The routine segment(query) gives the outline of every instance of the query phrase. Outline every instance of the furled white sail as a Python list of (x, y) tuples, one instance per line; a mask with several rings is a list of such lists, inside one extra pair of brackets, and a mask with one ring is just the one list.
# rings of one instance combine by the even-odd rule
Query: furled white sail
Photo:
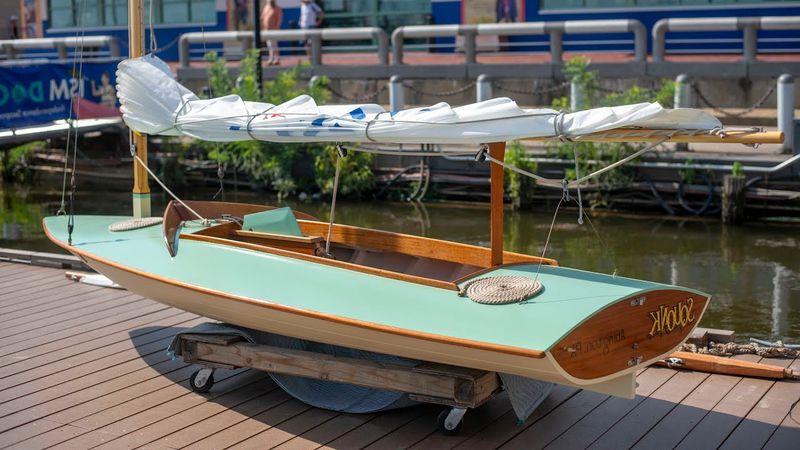
[(202, 140), (223, 142), (255, 139), (276, 142), (376, 142), (418, 144), (429, 143), (452, 144), (477, 144), (535, 137), (561, 136), (570, 137), (619, 128), (638, 128), (680, 130), (711, 130), (722, 126), (717, 119), (702, 111), (690, 109), (665, 109), (657, 103), (645, 103), (593, 109), (566, 114), (550, 109), (522, 109), (510, 98), (499, 98), (454, 108), (445, 103), (391, 113), (376, 104), (334, 105), (318, 105), (311, 97), (303, 95), (279, 105), (245, 101), (234, 95), (210, 99), (201, 99), (174, 79), (168, 66), (155, 56), (148, 56), (122, 61), (117, 70), (118, 94), (124, 121), (135, 131), (153, 135), (188, 135)]

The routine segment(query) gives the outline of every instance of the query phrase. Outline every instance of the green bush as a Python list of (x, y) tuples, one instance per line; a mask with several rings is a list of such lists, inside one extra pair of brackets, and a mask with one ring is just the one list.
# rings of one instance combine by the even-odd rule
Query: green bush
[[(525, 205), (531, 198), (536, 185), (535, 181), (531, 178), (510, 170), (506, 170), (505, 177), (505, 188), (506, 192), (511, 198), (513, 208), (518, 208)], [(508, 146), (505, 156), (505, 161), (509, 164), (529, 172), (535, 172), (537, 169), (537, 163), (528, 160), (526, 150), (519, 141), (513, 141)]]
[[(665, 81), (658, 90), (649, 90), (635, 85), (625, 91), (610, 93), (601, 96), (597, 84), (598, 76), (596, 72), (588, 69), (589, 60), (578, 56), (566, 63), (563, 71), (564, 77), (584, 85), (586, 94), (584, 106), (587, 108), (628, 104), (644, 102), (657, 102), (667, 108), (672, 107), (675, 85), (670, 81)], [(578, 168), (581, 176), (626, 157), (639, 150), (641, 146), (628, 143), (615, 143), (565, 142), (554, 141), (548, 144), (548, 151), (551, 155), (566, 159), (573, 159), (576, 152), (578, 156)], [(605, 190), (623, 186), (633, 181), (634, 171), (629, 167), (624, 166), (605, 173), (592, 181)], [(552, 108), (559, 110), (567, 110), (570, 104), (568, 96), (553, 99)], [(605, 201), (601, 195), (590, 196), (589, 201), (594, 205)], [(573, 180), (577, 178), (573, 167), (566, 170), (566, 178)]]
[(29, 168), (29, 163), (33, 153), (46, 147), (46, 142), (42, 141), (35, 141), (4, 150), (0, 151), (0, 179), (7, 181), (23, 182), (32, 174)]
[[(298, 190), (318, 190), (328, 195), (332, 189), (335, 159), (330, 156), (335, 150), (334, 145), (307, 143), (288, 144), (257, 141), (240, 141), (228, 143), (199, 142), (198, 146), (213, 160), (246, 174), (261, 187), (277, 192), (280, 200)], [(280, 72), (276, 79), (265, 82), (260, 94), (257, 88), (257, 67), (255, 50), (250, 50), (240, 63), (238, 78), (234, 79), (227, 70), (226, 61), (212, 52), (207, 54), (210, 94), (216, 97), (232, 94), (238, 95), (245, 100), (279, 104), (303, 94), (309, 95), (320, 105), (331, 99), (327, 87), (328, 79), (323, 77), (313, 85), (300, 85), (299, 76), (303, 66), (299, 66)], [(345, 159), (346, 175), (341, 178), (339, 191), (341, 195), (359, 197), (372, 187), (374, 177), (371, 168), (372, 157), (355, 152)], [(315, 177), (302, 176), (306, 172), (313, 172)], [(313, 170), (305, 171), (301, 168), (312, 166)]]

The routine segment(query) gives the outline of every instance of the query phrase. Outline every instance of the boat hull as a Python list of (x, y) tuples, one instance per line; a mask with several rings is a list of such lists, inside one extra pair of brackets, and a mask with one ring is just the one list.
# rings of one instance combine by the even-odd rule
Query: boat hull
[[(155, 227), (119, 232), (110, 231), (109, 226), (127, 218), (106, 216), (76, 216), (71, 245), (64, 216), (46, 218), (43, 225), (49, 238), (115, 282), (133, 292), (177, 308), (231, 324), (309, 340), (417, 359), (518, 375), (625, 397), (633, 397), (635, 372), (672, 352), (696, 327), (708, 303), (708, 296), (694, 290), (553, 266), (542, 266), (525, 262), (488, 268), (471, 276), (514, 276), (538, 279), (545, 288), (534, 299), (521, 303), (493, 305), (479, 304), (457, 294), (465, 281), (456, 281), (452, 289), (352, 269), (331, 265), (327, 259), (287, 252), (280, 254), (253, 244), (244, 248), (222, 237), (213, 243), (183, 237), (173, 256), (164, 247), (163, 234)], [(199, 232), (203, 227), (194, 227), (185, 233)], [(692, 307), (682, 306), (691, 298)]]
[(551, 355), (540, 358), (472, 348), (372, 330), (357, 326), (334, 322), (269, 308), (256, 301), (250, 301), (192, 286), (184, 285), (120, 267), (83, 255), (82, 259), (91, 267), (132, 292), (170, 306), (219, 321), (262, 331), (315, 341), (423, 360), (506, 373), (583, 388), (612, 395), (629, 398), (634, 396), (635, 383), (632, 370), (603, 380), (584, 380), (574, 379), (563, 371)]

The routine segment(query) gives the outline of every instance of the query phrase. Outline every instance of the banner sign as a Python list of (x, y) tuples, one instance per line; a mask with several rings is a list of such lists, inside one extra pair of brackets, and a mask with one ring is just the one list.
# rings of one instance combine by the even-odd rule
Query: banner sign
[[(115, 85), (115, 73), (117, 61), (105, 61), (103, 62), (83, 62), (83, 77), (79, 80), (73, 73), (73, 62), (0, 66), (0, 129), (17, 128), (42, 124), (69, 117), (71, 102), (74, 106), (73, 118), (107, 117), (118, 115)], [(85, 112), (82, 117), (81, 108)]]

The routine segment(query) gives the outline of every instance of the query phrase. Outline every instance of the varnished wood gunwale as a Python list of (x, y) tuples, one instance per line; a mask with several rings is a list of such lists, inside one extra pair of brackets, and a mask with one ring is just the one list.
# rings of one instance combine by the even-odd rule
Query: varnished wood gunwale
[(201, 287), (129, 267), (85, 251), (79, 248), (65, 244), (50, 233), (45, 224), (43, 219), (42, 223), (45, 234), (54, 243), (65, 250), (83, 259), (90, 265), (92, 260), (129, 274), (202, 294), (248, 304), (255, 306), (340, 324), (415, 339), (462, 347), (536, 359), (544, 359), (547, 354), (543, 351), (503, 345), (429, 333), (411, 330), (318, 312), (280, 304), (265, 299), (259, 300)]
[(369, 274), (428, 286), (447, 290), (458, 291), (458, 287), (454, 283), (412, 275), (351, 263), (273, 247), (230, 239), (198, 234), (182, 234), (180, 239), (198, 241), (243, 248), (297, 259)]
[[(352, 247), (399, 253), (485, 268), (489, 268), (491, 252), (489, 248), (460, 243), (405, 234), (338, 224), (334, 224), (331, 237), (332, 242)], [(542, 260), (544, 264), (557, 265), (556, 260), (510, 252), (504, 252), (503, 258), (506, 263), (528, 263), (537, 264)], [(328, 224), (319, 221), (297, 220), (302, 232), (308, 235), (326, 235)]]

